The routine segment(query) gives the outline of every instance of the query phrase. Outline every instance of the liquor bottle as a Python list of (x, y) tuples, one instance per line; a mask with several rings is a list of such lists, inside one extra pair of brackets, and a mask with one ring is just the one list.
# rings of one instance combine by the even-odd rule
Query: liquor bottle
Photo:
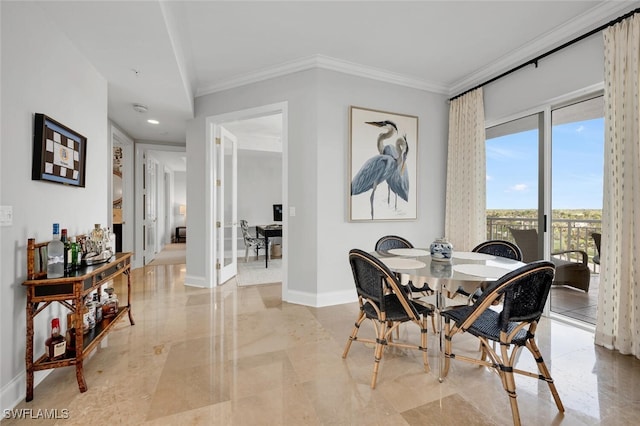
[(80, 247), (75, 236), (71, 236), (71, 261), (72, 269), (75, 270), (79, 269), (81, 264), (81, 252)]
[(93, 301), (93, 298), (87, 297), (85, 304), (87, 311), (88, 321), (89, 325), (89, 329), (92, 330), (95, 328), (96, 322), (96, 318), (95, 305)]
[(60, 240), (59, 227), (59, 223), (53, 223), (53, 239), (48, 243), (47, 248), (48, 257), (47, 268), (47, 278), (58, 278), (64, 276), (64, 245)]
[(118, 300), (116, 295), (114, 292), (114, 288), (111, 287), (104, 290), (108, 294), (108, 298), (104, 301), (102, 306), (103, 310), (103, 318), (111, 318), (118, 314)]
[(53, 318), (51, 324), (51, 336), (46, 340), (45, 344), (47, 349), (47, 353), (49, 360), (56, 360), (64, 358), (66, 351), (66, 342), (64, 337), (60, 335), (60, 331), (59, 318)]
[(67, 322), (68, 328), (67, 328), (65, 340), (66, 340), (66, 358), (74, 358), (76, 355), (76, 329), (73, 320), (74, 316), (71, 313), (67, 315)]
[(69, 273), (72, 269), (71, 258), (71, 243), (68, 237), (67, 229), (61, 229), (61, 241), (64, 246), (64, 253), (63, 258), (64, 270), (65, 274)]
[(103, 316), (103, 312), (102, 303), (99, 299), (99, 296), (97, 292), (93, 294), (93, 302), (95, 310), (95, 319), (96, 325), (100, 324), (102, 322)]

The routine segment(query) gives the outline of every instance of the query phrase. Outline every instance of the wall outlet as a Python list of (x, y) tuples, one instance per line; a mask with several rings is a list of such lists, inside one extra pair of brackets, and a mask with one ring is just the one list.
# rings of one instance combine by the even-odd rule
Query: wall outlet
[(290, 217), (294, 217), (296, 214), (296, 208), (290, 206), (289, 209), (289, 215)]

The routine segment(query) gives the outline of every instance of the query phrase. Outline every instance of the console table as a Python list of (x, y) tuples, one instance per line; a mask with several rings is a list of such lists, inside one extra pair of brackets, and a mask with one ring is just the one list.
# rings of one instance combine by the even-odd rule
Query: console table
[[(132, 253), (118, 253), (105, 263), (85, 267), (67, 274), (63, 277), (50, 279), (46, 278), (46, 243), (37, 244), (31, 238), (28, 243), (27, 258), (28, 278), (23, 284), (27, 289), (26, 318), (26, 401), (33, 400), (34, 372), (36, 371), (76, 365), (76, 376), (80, 392), (85, 392), (87, 387), (84, 377), (83, 362), (89, 354), (111, 330), (114, 324), (125, 315), (128, 315), (130, 324), (135, 325), (131, 309), (131, 282), (130, 273)], [(75, 357), (51, 361), (44, 350), (44, 342), (37, 347), (45, 353), (34, 361), (34, 318), (53, 302), (58, 302), (71, 311), (76, 331), (75, 343), (76, 353)], [(83, 319), (82, 307), (84, 297), (107, 282), (123, 274), (127, 275), (127, 298), (125, 306), (124, 297), (120, 296), (118, 313), (113, 317), (104, 320), (88, 333), (83, 335), (82, 329)]]

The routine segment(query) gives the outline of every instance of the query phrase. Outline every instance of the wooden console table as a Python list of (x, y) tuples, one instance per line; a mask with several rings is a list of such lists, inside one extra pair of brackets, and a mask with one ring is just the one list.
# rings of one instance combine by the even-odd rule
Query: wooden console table
[[(35, 244), (34, 240), (30, 238), (28, 246), (28, 279), (22, 284), (27, 288), (26, 321), (26, 401), (33, 400), (34, 372), (36, 371), (76, 365), (76, 376), (80, 392), (86, 392), (87, 386), (84, 378), (83, 361), (109, 332), (115, 323), (125, 315), (128, 315), (130, 324), (135, 325), (131, 309), (131, 282), (130, 273), (132, 253), (117, 253), (110, 261), (101, 264), (83, 267), (60, 278), (46, 279), (46, 243)], [(76, 329), (76, 356), (53, 361), (49, 360), (46, 352), (34, 361), (34, 318), (53, 302), (59, 302), (71, 311)], [(88, 333), (83, 335), (82, 329), (83, 319), (82, 309), (76, 308), (84, 306), (83, 298), (110, 280), (123, 274), (127, 275), (127, 300), (125, 306), (121, 296), (117, 316), (104, 320)], [(44, 351), (44, 342), (37, 346)]]

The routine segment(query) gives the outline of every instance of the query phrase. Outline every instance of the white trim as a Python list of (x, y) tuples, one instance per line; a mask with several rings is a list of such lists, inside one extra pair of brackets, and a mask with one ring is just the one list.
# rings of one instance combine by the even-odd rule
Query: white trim
[(207, 281), (206, 277), (190, 275), (186, 275), (185, 278), (184, 282), (185, 286), (189, 286), (203, 288), (209, 288), (213, 287), (213, 285), (209, 285)]
[[(621, 1), (604, 1), (564, 24), (507, 54), (476, 71), (454, 84), (450, 87), (449, 96), (454, 96), (488, 80), (508, 70), (528, 61), (544, 52), (558, 46), (572, 38), (588, 32), (587, 28), (595, 28), (635, 8), (637, 4)], [(592, 37), (598, 36), (596, 32)]]
[(292, 290), (288, 292), (288, 298), (283, 300), (289, 303), (297, 304), (314, 307), (321, 307), (338, 305), (348, 303), (352, 303), (357, 302), (357, 295), (354, 289), (347, 290), (335, 291), (317, 294), (315, 293)]
[(440, 83), (429, 82), (371, 67), (322, 55), (318, 54), (284, 63), (255, 72), (246, 74), (226, 80), (203, 89), (198, 89), (196, 93), (197, 97), (222, 91), (298, 72), (317, 68), (330, 70), (398, 85), (441, 94), (446, 94), (450, 92), (447, 86)]

